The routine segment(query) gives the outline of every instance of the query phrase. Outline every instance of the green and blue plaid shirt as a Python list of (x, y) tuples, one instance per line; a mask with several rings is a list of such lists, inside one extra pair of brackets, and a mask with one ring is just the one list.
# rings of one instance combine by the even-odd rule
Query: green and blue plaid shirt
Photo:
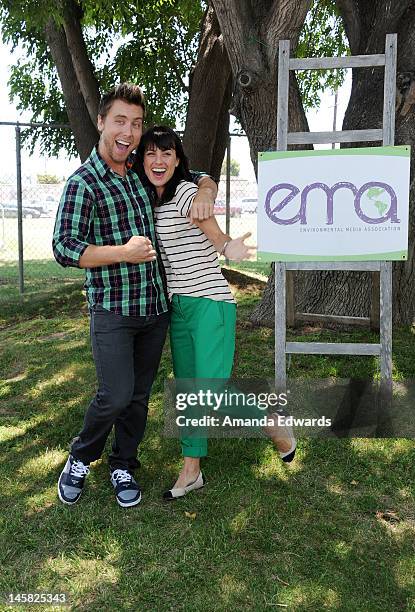
[[(128, 168), (125, 177), (118, 175), (104, 161), (95, 147), (87, 160), (67, 181), (61, 199), (56, 219), (53, 240), (53, 250), (56, 260), (63, 266), (79, 267), (79, 259), (89, 245), (123, 245), (134, 235), (147, 236), (154, 246), (157, 244), (152, 209), (147, 193), (135, 172)], [(122, 263), (86, 269), (86, 278), (85, 285), (88, 302), (91, 307), (98, 304), (104, 308), (119, 314), (130, 316), (148, 316), (160, 314), (168, 310), (168, 304), (164, 289), (159, 259), (153, 262), (138, 264)]]

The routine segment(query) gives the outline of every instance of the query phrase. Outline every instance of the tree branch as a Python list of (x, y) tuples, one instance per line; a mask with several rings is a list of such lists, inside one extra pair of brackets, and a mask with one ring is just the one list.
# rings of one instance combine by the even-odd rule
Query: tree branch
[[(169, 52), (166, 57), (169, 64), (174, 74), (175, 79), (179, 84), (184, 94), (189, 91), (189, 87), (187, 87), (182, 78), (181, 73), (182, 75), (180, 68), (175, 60), (174, 55)], [(165, 44), (168, 50), (168, 44), (166, 39), (163, 35), (163, 40)]]
[(229, 122), (229, 108), (231, 96), (231, 68), (221, 33), (217, 17), (213, 8), (209, 7), (204, 18), (196, 65), (191, 73), (190, 84), (190, 93), (183, 144), (193, 168), (206, 171), (218, 178), (228, 138)]
[(67, 46), (67, 41), (63, 29), (57, 26), (53, 19), (50, 19), (44, 28), (45, 37), (48, 44), (51, 55), (57, 70), (65, 100), (66, 109), (78, 152), (83, 162), (85, 160), (98, 140), (98, 133), (94, 124), (91, 120), (83, 97), (81, 94), (75, 71), (73, 66), (72, 59)]
[[(396, 32), (398, 29), (398, 25), (400, 20), (406, 11), (414, 4), (412, 0), (399, 0), (399, 2), (391, 0), (381, 0), (374, 15), (373, 25), (370, 30), (372, 40), (378, 38), (378, 33), (381, 33), (381, 36), (384, 40), (385, 26), (387, 32)], [(368, 47), (373, 49), (373, 45)], [(383, 39), (382, 41), (382, 48), (383, 46)]]
[(63, 0), (63, 13), (64, 21), (63, 25), (67, 41), (69, 51), (71, 55), (74, 69), (79, 83), (80, 89), (85, 101), (92, 122), (96, 124), (98, 107), (100, 96), (98, 82), (95, 76), (93, 65), (89, 58), (81, 26), (81, 15), (80, 8), (75, 4), (74, 0)]
[(254, 21), (249, 0), (212, 0), (228, 54), (233, 73), (236, 77), (243, 69), (254, 74), (259, 74), (263, 66), (262, 56), (259, 52), (257, 43), (258, 33), (254, 26)]
[(266, 41), (269, 49), (273, 49), (273, 53), (277, 53), (279, 40), (283, 38), (291, 40), (291, 48), (295, 48), (298, 40), (299, 34), (311, 5), (311, 0), (274, 0), (263, 27), (266, 33)]
[(281, 34), (284, 33), (284, 37), (292, 39), (297, 38), (311, 5), (311, 0), (274, 0), (266, 20), (266, 28), (268, 32), (268, 44), (275, 44), (281, 38)]
[(343, 21), (346, 34), (349, 42), (351, 53), (353, 55), (357, 55), (359, 51), (361, 35), (361, 25), (359, 17), (359, 7), (356, 0), (336, 0), (336, 5), (341, 15)]

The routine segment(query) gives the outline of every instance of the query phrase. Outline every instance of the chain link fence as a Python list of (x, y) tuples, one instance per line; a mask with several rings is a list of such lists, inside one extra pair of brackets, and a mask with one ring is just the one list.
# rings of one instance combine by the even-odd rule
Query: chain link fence
[[(9, 122), (0, 122), (1, 133), (10, 141), (13, 136), (9, 133), (5, 136), (5, 130), (14, 130), (15, 148), (15, 171), (12, 175), (0, 172), (0, 311), (23, 299), (29, 301), (51, 293), (57, 286), (67, 282), (79, 282), (83, 277), (83, 271), (76, 269), (63, 268), (54, 261), (52, 249), (52, 239), (55, 217), (64, 182), (63, 176), (54, 177), (47, 174), (46, 169), (44, 174), (33, 173), (31, 162), (35, 157), (26, 157), (22, 165), (22, 152), (21, 137), (22, 131), (28, 127), (44, 128), (45, 124), (17, 124)], [(67, 130), (69, 126), (57, 125), (54, 129)]]
[[(16, 299), (25, 299), (42, 294), (65, 282), (81, 281), (84, 275), (82, 270), (71, 268), (63, 268), (55, 262), (52, 251), (52, 237), (56, 213), (65, 180), (63, 176), (51, 182), (52, 176), (33, 175), (30, 171), (30, 162), (21, 163), (21, 132), (28, 124), (0, 123), (0, 129), (15, 129), (16, 151), (16, 174), (0, 175), (0, 306)], [(250, 241), (256, 244), (257, 234), (257, 187), (254, 177), (231, 176), (230, 167), (231, 148), (229, 146), (227, 154), (228, 163), (224, 165), (228, 172), (221, 177), (215, 211), (218, 221), (222, 229), (235, 237), (251, 231), (252, 237)], [(246, 136), (232, 136), (232, 148), (241, 147), (244, 142), (246, 148)], [(68, 129), (68, 126), (56, 126), (56, 129)], [(35, 124), (41, 129), (41, 124)]]

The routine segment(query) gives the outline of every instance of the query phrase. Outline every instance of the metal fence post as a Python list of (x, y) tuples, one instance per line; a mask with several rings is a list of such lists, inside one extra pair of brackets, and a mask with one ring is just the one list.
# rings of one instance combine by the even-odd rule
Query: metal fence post
[[(228, 142), (226, 152), (226, 207), (225, 230), (226, 234), (230, 235), (230, 182), (231, 160), (231, 138), (229, 134), (228, 138)], [(229, 261), (226, 257), (225, 262), (227, 266), (229, 263)]]
[(23, 218), (22, 209), (22, 189), (21, 166), (21, 133), (20, 126), (17, 124), (15, 128), (16, 144), (16, 176), (17, 198), (18, 220), (18, 247), (19, 269), (19, 290), (20, 294), (24, 294), (24, 279), (23, 256), (23, 225), (22, 216)]

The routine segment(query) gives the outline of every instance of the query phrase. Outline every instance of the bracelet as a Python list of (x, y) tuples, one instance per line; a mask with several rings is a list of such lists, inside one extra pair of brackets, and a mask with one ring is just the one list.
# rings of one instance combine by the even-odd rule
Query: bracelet
[(228, 245), (230, 241), (229, 240), (225, 242), (219, 254), (220, 256), (225, 254), (225, 250)]

